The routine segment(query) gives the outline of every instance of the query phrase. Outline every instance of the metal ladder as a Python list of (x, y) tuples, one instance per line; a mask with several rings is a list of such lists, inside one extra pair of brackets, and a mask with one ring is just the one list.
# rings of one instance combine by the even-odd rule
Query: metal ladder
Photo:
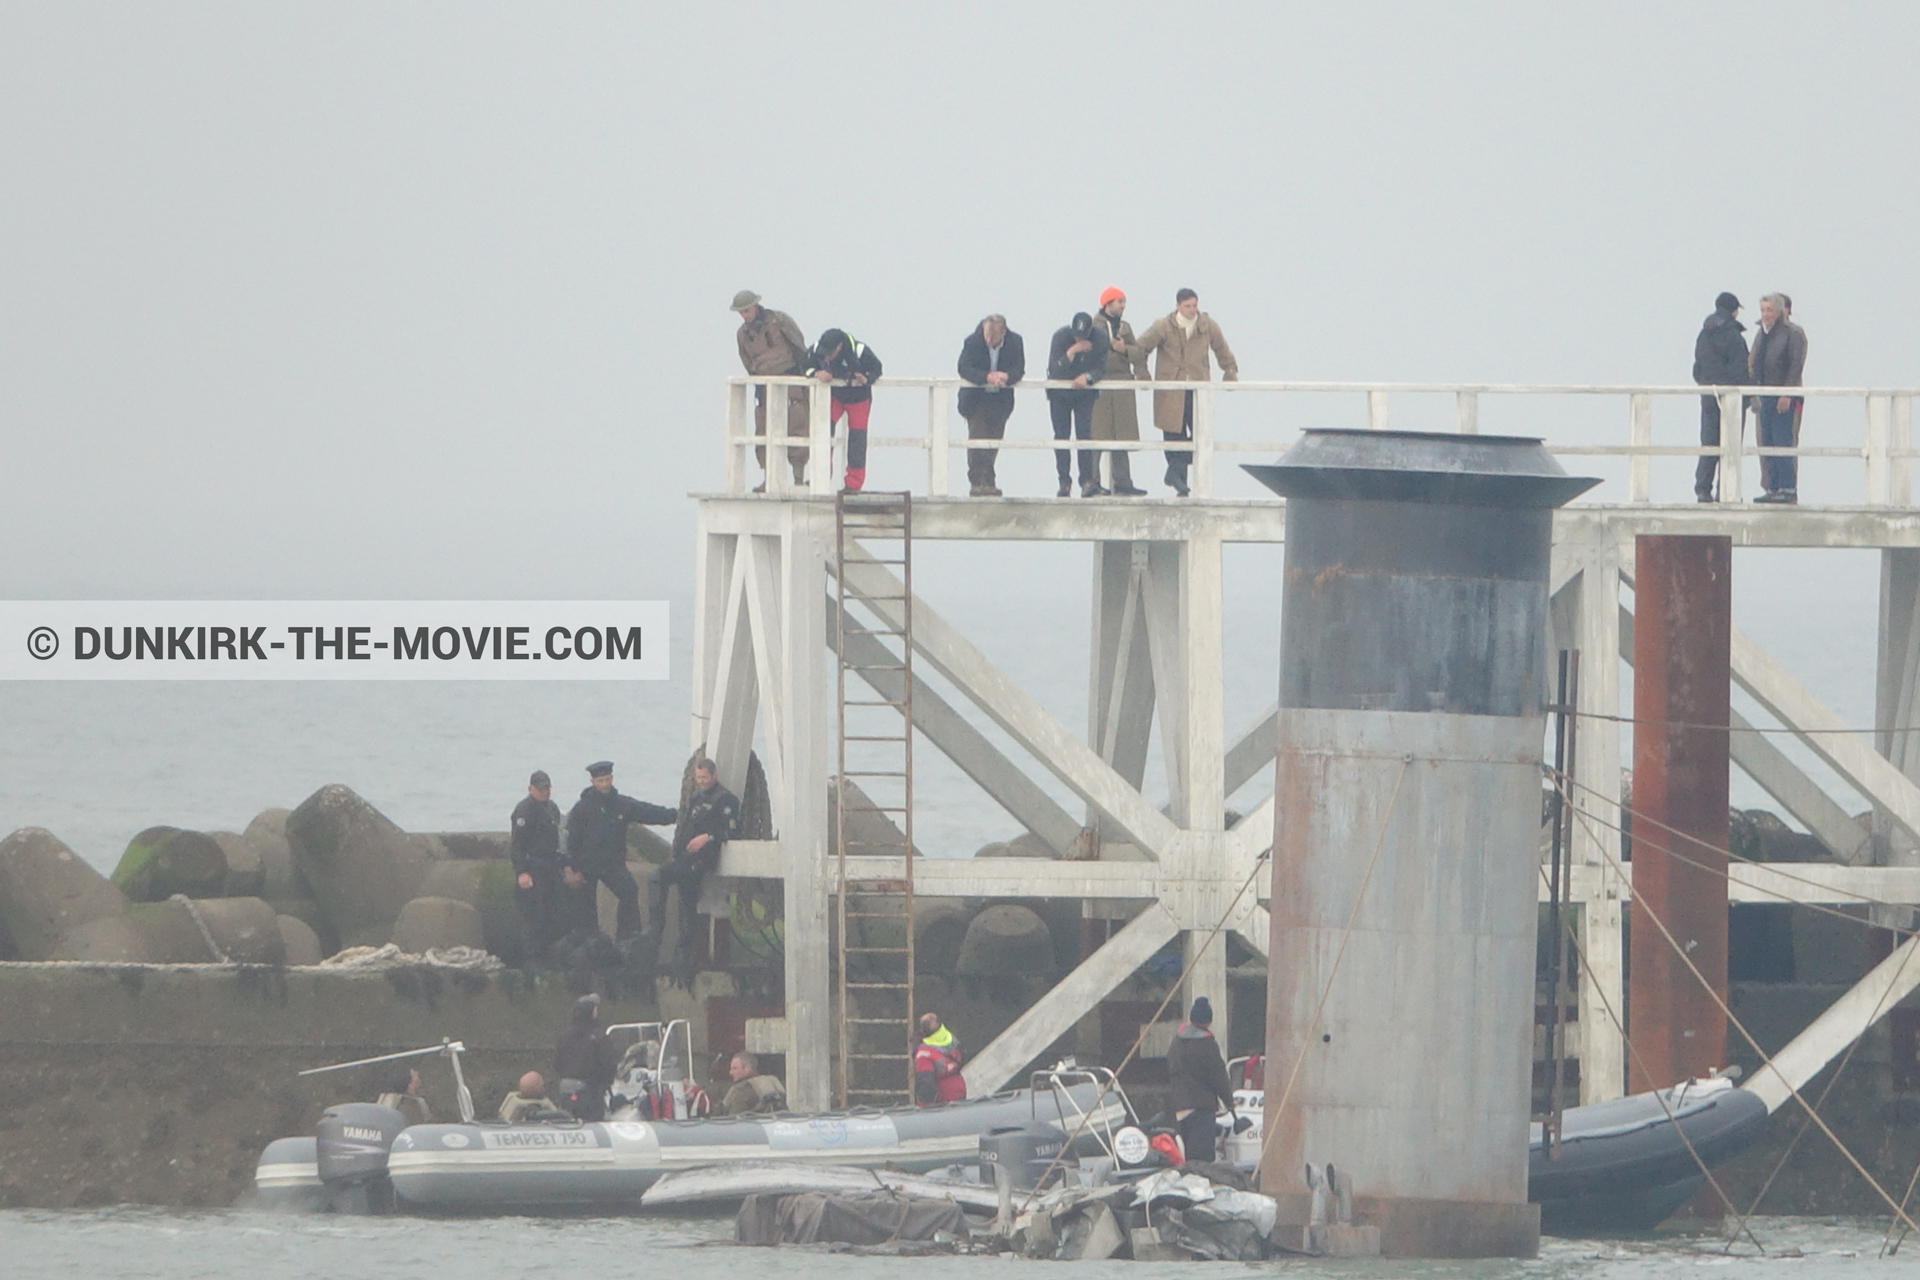
[[(838, 761), (836, 966), (839, 980), (840, 1038), (839, 1106), (910, 1103), (914, 1078), (913, 816), (911, 495), (904, 493), (842, 493), (836, 500)], [(849, 837), (849, 782), (866, 791), (880, 819), (893, 819), (900, 838), (881, 841)], [(849, 584), (849, 563), (882, 566), (888, 583), (874, 593)], [(889, 699), (866, 682), (865, 674), (885, 670), (901, 696)], [(849, 856), (883, 861), (850, 868)]]

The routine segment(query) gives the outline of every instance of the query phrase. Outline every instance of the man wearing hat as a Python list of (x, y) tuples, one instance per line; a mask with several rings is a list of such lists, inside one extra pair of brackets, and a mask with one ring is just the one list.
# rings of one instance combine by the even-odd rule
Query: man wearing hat
[(1187, 1161), (1212, 1161), (1215, 1157), (1215, 1099), (1233, 1113), (1235, 1104), (1220, 1048), (1211, 1031), (1212, 1011), (1208, 998), (1202, 995), (1193, 1002), (1188, 1020), (1177, 1029), (1167, 1055), (1172, 1107)]
[(552, 942), (565, 931), (562, 912), (563, 890), (560, 862), (560, 811), (551, 798), (551, 781), (545, 770), (535, 770), (531, 776), (527, 796), (518, 803), (510, 818), (510, 858), (516, 877), (515, 899), (522, 927), (523, 957), (529, 965), (544, 957)]
[(589, 931), (594, 923), (595, 884), (605, 884), (618, 900), (616, 937), (621, 940), (640, 934), (642, 926), (638, 883), (626, 865), (626, 829), (629, 824), (671, 825), (677, 822), (678, 810), (623, 796), (613, 787), (613, 762), (602, 760), (587, 766), (591, 781), (568, 816), (566, 850), (561, 862), (563, 882), (580, 895), (576, 928)]
[[(1748, 347), (1743, 335), (1745, 327), (1737, 318), (1742, 305), (1731, 291), (1718, 294), (1714, 312), (1706, 319), (1696, 341), (1693, 377), (1698, 386), (1738, 386), (1748, 383)], [(1720, 405), (1716, 395), (1701, 395), (1701, 445), (1717, 447), (1720, 443), (1721, 420)], [(1706, 453), (1697, 460), (1695, 487), (1698, 502), (1716, 502), (1715, 485), (1718, 456)], [(1735, 429), (1744, 429), (1743, 420)]]
[[(1100, 294), (1100, 309), (1095, 317), (1096, 347), (1104, 348), (1106, 361), (1105, 375), (1108, 379), (1146, 381), (1150, 378), (1145, 350), (1138, 344), (1131, 326), (1122, 320), (1127, 300), (1124, 291), (1110, 286)], [(1136, 398), (1134, 391), (1102, 390), (1093, 408), (1091, 435), (1092, 440), (1139, 440)], [(1111, 493), (1121, 496), (1144, 496), (1145, 491), (1134, 486), (1130, 474), (1129, 456), (1126, 452), (1114, 451), (1099, 455), (1110, 460)]]
[[(801, 330), (789, 315), (760, 306), (762, 296), (747, 289), (735, 294), (730, 308), (743, 319), (736, 338), (742, 364), (749, 375), (794, 376), (804, 375), (808, 349)], [(805, 437), (808, 433), (808, 397), (805, 387), (786, 387), (787, 435)], [(767, 435), (767, 386), (755, 387), (755, 434), (761, 436)], [(804, 482), (808, 450), (789, 447), (787, 451), (795, 484)], [(763, 446), (755, 451), (762, 468), (766, 466), (766, 452)], [(764, 492), (765, 482), (754, 491)]]

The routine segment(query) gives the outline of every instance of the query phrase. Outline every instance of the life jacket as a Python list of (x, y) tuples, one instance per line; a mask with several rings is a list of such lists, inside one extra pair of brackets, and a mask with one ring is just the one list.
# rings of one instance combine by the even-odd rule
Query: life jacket
[(936, 1094), (935, 1101), (946, 1102), (962, 1100), (967, 1096), (965, 1079), (961, 1073), (962, 1055), (959, 1045), (950, 1030), (943, 1025), (935, 1032), (923, 1038), (915, 1053), (915, 1072), (929, 1074), (933, 1077)]

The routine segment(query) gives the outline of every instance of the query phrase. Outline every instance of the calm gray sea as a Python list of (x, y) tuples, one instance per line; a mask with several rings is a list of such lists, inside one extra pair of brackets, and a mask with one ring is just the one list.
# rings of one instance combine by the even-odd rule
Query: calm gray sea
[[(1004, 1258), (881, 1259), (836, 1255), (812, 1248), (746, 1251), (730, 1245), (732, 1219), (354, 1219), (116, 1209), (66, 1212), (0, 1211), (0, 1274), (25, 1280), (56, 1277), (95, 1280), (306, 1280), (311, 1277), (367, 1277), (382, 1280), (484, 1280), (543, 1276), (778, 1275), (795, 1280), (885, 1280), (907, 1274), (942, 1280), (1022, 1272), (1050, 1264)], [(1432, 1277), (1436, 1280), (1640, 1280), (1693, 1276), (1866, 1280), (1913, 1274), (1917, 1241), (1892, 1258), (1880, 1258), (1885, 1226), (1860, 1220), (1798, 1220), (1756, 1219), (1754, 1231), (1770, 1256), (1758, 1256), (1750, 1245), (1730, 1257), (1712, 1236), (1600, 1241), (1546, 1240), (1539, 1259), (1522, 1262), (1280, 1261), (1258, 1264), (1216, 1263), (1204, 1274), (1224, 1276), (1281, 1273), (1304, 1280)], [(1155, 1275), (1196, 1275), (1191, 1264), (1072, 1263), (1072, 1274), (1090, 1280), (1151, 1280)]]
[[(667, 799), (675, 789), (689, 746), (690, 600), (673, 600), (673, 679), (649, 683), (0, 683), (0, 834), (23, 825), (48, 826), (97, 867), (111, 869), (133, 834), (150, 824), (237, 830), (262, 808), (293, 805), (326, 783), (346, 783), (411, 831), (501, 828), (534, 767), (551, 771), (562, 801), (585, 783), (583, 764), (602, 757), (616, 760), (621, 789), (644, 798)], [(916, 588), (1068, 726), (1085, 725), (1089, 564), (1085, 547), (1030, 544), (994, 549), (924, 543), (916, 552)], [(1871, 723), (1878, 559), (1870, 552), (1742, 551), (1736, 556), (1736, 621), (1853, 725)], [(1230, 547), (1227, 556), (1226, 718), (1230, 737), (1272, 702), (1277, 684), (1281, 557), (1278, 548)], [(983, 843), (1017, 835), (1016, 825), (934, 750), (921, 749), (917, 761), (917, 842), (931, 855), (967, 856)], [(1759, 806), (1765, 797), (1736, 776), (1735, 803)], [(1032, 771), (1072, 810), (1078, 804), (1036, 766)], [(1147, 779), (1150, 796), (1165, 799), (1157, 763)], [(975, 714), (984, 732), (1023, 759), (999, 731)], [(1259, 779), (1235, 803), (1250, 808), (1265, 779)], [(1836, 793), (1851, 810), (1865, 807), (1836, 784)]]

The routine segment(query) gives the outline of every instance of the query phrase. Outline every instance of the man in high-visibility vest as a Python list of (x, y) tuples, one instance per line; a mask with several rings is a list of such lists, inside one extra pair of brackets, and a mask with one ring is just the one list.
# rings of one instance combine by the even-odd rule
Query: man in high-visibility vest
[(915, 1103), (922, 1106), (962, 1100), (967, 1096), (965, 1079), (961, 1073), (962, 1057), (960, 1045), (950, 1030), (943, 1026), (937, 1014), (927, 1011), (919, 1020), (920, 1042), (914, 1054), (915, 1086)]

